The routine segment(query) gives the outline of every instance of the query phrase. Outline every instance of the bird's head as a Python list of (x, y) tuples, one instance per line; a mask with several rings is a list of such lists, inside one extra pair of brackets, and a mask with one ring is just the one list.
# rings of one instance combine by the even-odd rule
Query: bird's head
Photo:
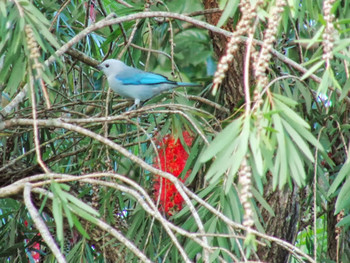
[(114, 75), (117, 74), (127, 67), (124, 63), (119, 60), (113, 59), (109, 59), (107, 60), (106, 60), (97, 66), (98, 69), (102, 71), (108, 78), (110, 75)]

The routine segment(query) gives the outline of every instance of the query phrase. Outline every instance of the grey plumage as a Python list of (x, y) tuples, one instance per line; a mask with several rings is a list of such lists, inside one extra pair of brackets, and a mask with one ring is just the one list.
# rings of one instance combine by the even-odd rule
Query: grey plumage
[(172, 81), (165, 77), (159, 74), (144, 71), (128, 66), (119, 60), (113, 59), (109, 59), (98, 65), (99, 69), (103, 71), (107, 78), (110, 88), (117, 93), (122, 96), (128, 98), (134, 99), (136, 106), (142, 101), (149, 99), (154, 96), (168, 90), (181, 86), (201, 86), (197, 84), (178, 82)]

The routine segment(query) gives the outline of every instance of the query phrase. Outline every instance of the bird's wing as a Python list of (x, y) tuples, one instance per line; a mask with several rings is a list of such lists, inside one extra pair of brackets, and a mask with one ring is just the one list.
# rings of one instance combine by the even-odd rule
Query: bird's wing
[(139, 71), (135, 71), (133, 72), (129, 72), (122, 74), (117, 74), (116, 79), (120, 81), (125, 85), (154, 85), (167, 83), (168, 84), (176, 84), (176, 82), (168, 80), (166, 77), (158, 74), (147, 72)]

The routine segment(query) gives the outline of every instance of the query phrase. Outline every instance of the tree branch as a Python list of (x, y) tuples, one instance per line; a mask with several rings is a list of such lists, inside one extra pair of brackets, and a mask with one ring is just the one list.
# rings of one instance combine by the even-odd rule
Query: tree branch
[[(188, 196), (184, 190), (186, 188), (182, 182), (178, 178), (171, 174), (158, 169), (147, 163), (143, 160), (126, 149), (110, 140), (87, 129), (64, 122), (58, 119), (52, 119), (50, 120), (37, 120), (36, 122), (38, 126), (51, 127), (58, 127), (77, 132), (84, 135), (92, 138), (108, 146), (117, 151), (144, 169), (160, 176), (168, 180), (173, 183), (177, 190), (180, 194), (189, 208), (194, 219), (197, 224), (200, 233), (205, 234), (204, 226), (201, 220), (197, 211), (191, 202)], [(27, 119), (12, 119), (0, 123), (0, 130), (8, 128), (15, 125), (24, 126), (33, 125), (33, 120)], [(202, 237), (204, 243), (209, 244), (206, 236)]]
[(40, 233), (45, 242), (48, 246), (54, 255), (56, 259), (59, 263), (66, 263), (66, 261), (64, 257), (51, 235), (50, 232), (45, 223), (41, 217), (39, 213), (33, 204), (30, 196), (32, 187), (30, 183), (26, 183), (25, 182), (23, 195), (25, 204), (32, 219), (36, 227)]

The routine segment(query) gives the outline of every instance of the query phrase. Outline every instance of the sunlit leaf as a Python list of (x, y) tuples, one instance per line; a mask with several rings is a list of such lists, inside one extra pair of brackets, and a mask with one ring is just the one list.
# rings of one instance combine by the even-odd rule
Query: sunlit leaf
[(320, 61), (314, 65), (308, 70), (307, 70), (301, 78), (301, 80), (303, 80), (307, 78), (311, 75), (315, 73), (314, 72), (320, 68), (324, 63), (324, 61), (322, 60)]
[(349, 207), (350, 203), (350, 179), (348, 178), (342, 188), (337, 198), (336, 204), (336, 208), (335, 213), (339, 213), (342, 209)]
[[(221, 8), (224, 10), (217, 24), (218, 27), (220, 27), (225, 24), (229, 17), (232, 17), (235, 12), (236, 12), (239, 2), (238, 0), (227, 0), (227, 1), (224, 8)], [(221, 1), (219, 2), (224, 2), (222, 1)]]
[(328, 191), (328, 196), (330, 196), (336, 191), (339, 186), (344, 180), (346, 177), (350, 172), (350, 162), (346, 162), (341, 169), (335, 178)]
[(57, 238), (61, 243), (63, 240), (63, 216), (62, 205), (61, 201), (58, 197), (54, 196), (53, 201), (53, 215), (55, 219), (56, 227)]
[(94, 209), (90, 206), (86, 204), (77, 198), (72, 195), (68, 193), (64, 193), (66, 199), (68, 200), (72, 203), (89, 213), (96, 216), (99, 216), (99, 213)]
[(313, 162), (314, 160), (313, 154), (311, 152), (308, 145), (307, 144), (304, 140), (298, 133), (296, 130), (294, 130), (292, 126), (287, 122), (282, 119), (282, 123), (289, 135), (292, 140), (296, 143), (299, 148), (299, 150), (303, 152), (308, 159)]
[(200, 158), (200, 162), (205, 162), (216, 155), (219, 151), (223, 150), (228, 147), (235, 139), (239, 133), (241, 128), (242, 123), (242, 119), (238, 118), (231, 123), (217, 135), (213, 141), (209, 146), (203, 153)]

